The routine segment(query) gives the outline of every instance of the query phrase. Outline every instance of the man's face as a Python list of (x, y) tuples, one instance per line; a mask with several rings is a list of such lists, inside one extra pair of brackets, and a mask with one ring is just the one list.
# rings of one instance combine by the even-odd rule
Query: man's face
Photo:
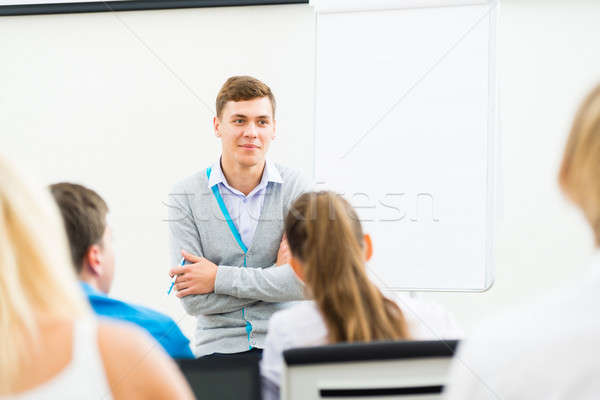
[(214, 127), (216, 135), (221, 138), (223, 155), (228, 161), (232, 160), (237, 164), (244, 167), (259, 165), (264, 161), (271, 142), (275, 137), (275, 122), (271, 103), (269, 97), (261, 97), (250, 100), (235, 102), (231, 101), (227, 102), (223, 109), (220, 117), (214, 117)]
[(98, 289), (104, 293), (108, 293), (112, 284), (114, 278), (115, 262), (115, 254), (113, 244), (112, 232), (111, 228), (107, 224), (102, 240), (102, 244), (100, 247), (100, 252), (99, 256), (102, 270), (102, 274), (98, 277)]

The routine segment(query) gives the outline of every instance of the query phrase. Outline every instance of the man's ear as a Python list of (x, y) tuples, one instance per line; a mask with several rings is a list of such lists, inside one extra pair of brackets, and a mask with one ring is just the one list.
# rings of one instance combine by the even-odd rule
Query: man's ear
[(95, 244), (90, 246), (84, 256), (84, 267), (88, 269), (91, 274), (95, 276), (101, 276), (103, 272), (102, 265), (101, 254), (101, 250), (99, 245)]
[(277, 126), (276, 121), (277, 120), (273, 119), (273, 131), (272, 140), (276, 140), (275, 139), (277, 135), (277, 131), (276, 128)]
[(221, 122), (220, 120), (216, 115), (213, 119), (213, 124), (214, 128), (215, 136), (220, 137), (219, 129)]
[(303, 267), (300, 261), (295, 258), (292, 255), (290, 258), (290, 264), (296, 275), (300, 280), (304, 282), (303, 271)]
[(373, 247), (372, 240), (369, 234), (364, 234), (363, 242), (364, 241), (365, 260), (368, 261), (372, 258), (373, 252)]

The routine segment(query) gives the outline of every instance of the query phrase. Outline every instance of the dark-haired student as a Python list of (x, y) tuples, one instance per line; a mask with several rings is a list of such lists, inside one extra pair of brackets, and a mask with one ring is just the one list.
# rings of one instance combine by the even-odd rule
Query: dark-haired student
[(58, 183), (50, 186), (51, 193), (57, 203), (65, 225), (70, 247), (72, 260), (84, 291), (95, 313), (99, 315), (133, 323), (144, 329), (154, 337), (172, 358), (194, 358), (187, 339), (173, 320), (166, 315), (145, 307), (131, 304), (107, 296), (114, 278), (115, 261), (111, 229), (107, 222), (108, 207), (105, 201), (94, 191), (81, 185), (69, 183)]
[(273, 315), (270, 321), (261, 367), (264, 385), (264, 399), (278, 399), (283, 362), (282, 352), (290, 348), (346, 342), (367, 342), (376, 340), (441, 339), (456, 339), (463, 335), (450, 316), (436, 305), (402, 297), (396, 302), (384, 296), (378, 287), (367, 276), (366, 263), (372, 256), (373, 248), (370, 236), (364, 233), (356, 213), (349, 203), (340, 196), (331, 192), (305, 193), (297, 199), (285, 221), (285, 232), (291, 254), (291, 264), (296, 274), (306, 285), (306, 294), (312, 301), (303, 302)]

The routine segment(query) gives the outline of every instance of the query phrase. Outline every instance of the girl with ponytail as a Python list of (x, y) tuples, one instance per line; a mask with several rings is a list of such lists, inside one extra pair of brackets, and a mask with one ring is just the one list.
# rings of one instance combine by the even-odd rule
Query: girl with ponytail
[(366, 342), (378, 340), (392, 340), (457, 338), (461, 335), (451, 318), (439, 308), (409, 299), (403, 299), (402, 304), (408, 306), (406, 312), (395, 302), (385, 297), (379, 289), (367, 276), (366, 263), (374, 253), (370, 236), (364, 233), (356, 212), (346, 200), (334, 192), (305, 193), (296, 200), (285, 220), (285, 233), (291, 254), (290, 263), (299, 279), (305, 283), (306, 296), (313, 301), (302, 302), (273, 315), (270, 321), (261, 366), (264, 385), (264, 399), (279, 398), (279, 385), (283, 364), (282, 352), (288, 348), (348, 342)]

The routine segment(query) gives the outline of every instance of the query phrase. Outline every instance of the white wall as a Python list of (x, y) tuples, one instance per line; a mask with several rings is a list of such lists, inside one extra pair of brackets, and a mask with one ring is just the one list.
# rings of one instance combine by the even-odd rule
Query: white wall
[(275, 160), (312, 173), (312, 149), (314, 57), (314, 17), (308, 6), (292, 6), (234, 7), (117, 13), (78, 14), (0, 18), (1, 77), (0, 102), (0, 152), (7, 153), (46, 184), (62, 180), (81, 182), (97, 190), (109, 203), (117, 250), (117, 269), (112, 295), (167, 311), (190, 334), (193, 323), (174, 296), (167, 297), (169, 260), (168, 254), (167, 209), (162, 203), (175, 182), (218, 160), (220, 146), (211, 129), (216, 93), (227, 77), (237, 74), (249, 74), (265, 80), (275, 92), (279, 105), (277, 110), (278, 136), (272, 145), (270, 156)]
[[(271, 84), (278, 98), (279, 137), (272, 150), (272, 158), (312, 174), (312, 119), (314, 20), (307, 5), (221, 8), (0, 18), (0, 36), (2, 88), (0, 92), (0, 149), (45, 183), (66, 180), (78, 181), (97, 189), (110, 203), (116, 238), (118, 270), (112, 294), (169, 312), (189, 334), (193, 323), (173, 297), (167, 299), (168, 276), (166, 213), (162, 203), (172, 183), (213, 161), (220, 148), (210, 129), (215, 92), (227, 76), (240, 73), (256, 75)], [(524, 301), (582, 273), (593, 241), (580, 215), (561, 196), (556, 185), (556, 172), (573, 113), (586, 90), (600, 80), (599, 26), (600, 4), (593, 0), (555, 1), (507, 0), (502, 3), (499, 30), (500, 123), (503, 136), (503, 219), (499, 222), (496, 249), (496, 284), (486, 293), (426, 293), (421, 296), (438, 300), (453, 311), (467, 331), (483, 317)]]

